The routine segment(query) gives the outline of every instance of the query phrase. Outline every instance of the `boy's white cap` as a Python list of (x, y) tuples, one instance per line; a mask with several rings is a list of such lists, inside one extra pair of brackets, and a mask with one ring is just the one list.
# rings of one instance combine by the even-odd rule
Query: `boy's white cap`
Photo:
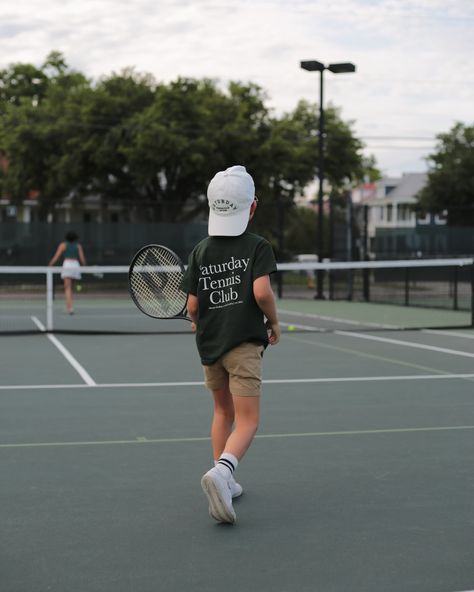
[(223, 171), (218, 172), (209, 183), (207, 193), (209, 205), (209, 212), (208, 235), (213, 236), (239, 236), (246, 230), (249, 220), (250, 207), (255, 197), (255, 186), (252, 178), (247, 172), (244, 166), (233, 166)]

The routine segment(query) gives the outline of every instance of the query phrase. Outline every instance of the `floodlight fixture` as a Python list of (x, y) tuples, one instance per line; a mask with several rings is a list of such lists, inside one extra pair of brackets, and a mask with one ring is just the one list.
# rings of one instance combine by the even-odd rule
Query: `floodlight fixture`
[[(327, 66), (320, 62), (315, 60), (300, 61), (300, 68), (311, 72), (316, 71), (320, 73), (319, 128), (318, 151), (318, 175), (319, 179), (318, 202), (317, 254), (319, 263), (323, 258), (323, 189), (325, 170), (324, 142), (325, 138), (324, 105), (323, 101), (324, 95), (324, 71), (329, 70), (335, 74), (355, 72), (356, 68), (354, 64), (348, 62), (340, 63), (334, 63)], [(324, 299), (323, 290), (323, 274), (322, 270), (317, 270), (317, 291), (315, 298), (320, 299)], [(330, 256), (333, 246), (329, 245)], [(332, 204), (330, 201), (330, 211), (332, 211)]]
[(350, 63), (336, 63), (334, 64), (330, 64), (327, 68), (327, 69), (336, 74), (343, 73), (350, 73), (355, 72), (356, 68), (354, 64)]
[(301, 61), (300, 64), (301, 68), (306, 70), (309, 71), (318, 71), (322, 72), (325, 68), (324, 64), (318, 61), (314, 60), (311, 60), (307, 61)]

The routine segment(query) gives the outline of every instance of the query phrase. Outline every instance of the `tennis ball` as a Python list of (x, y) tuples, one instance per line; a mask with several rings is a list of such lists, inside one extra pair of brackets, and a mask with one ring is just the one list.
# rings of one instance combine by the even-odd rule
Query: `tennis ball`
[(82, 287), (79, 283), (76, 287), (76, 291), (79, 292), (83, 291), (82, 290)]
[(296, 327), (293, 325), (288, 325), (288, 331), (295, 331)]

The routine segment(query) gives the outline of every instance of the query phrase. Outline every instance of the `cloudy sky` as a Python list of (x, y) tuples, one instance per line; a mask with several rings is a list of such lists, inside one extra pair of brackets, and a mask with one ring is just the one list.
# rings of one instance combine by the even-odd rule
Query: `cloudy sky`
[(354, 121), (354, 132), (366, 142), (366, 152), (375, 155), (379, 166), (385, 174), (398, 175), (405, 172), (426, 170), (425, 156), (435, 147), (435, 135), (448, 130), (457, 121), (472, 125), (474, 121), (474, 0), (125, 0), (17, 0), (0, 4), (0, 69), (13, 62), (31, 62), (39, 65), (53, 48), (63, 52), (69, 65), (94, 79), (131, 65), (141, 72), (151, 72), (159, 80), (167, 82), (181, 76), (215, 78), (224, 84), (229, 80), (252, 81), (264, 88), (269, 95), (268, 104), (278, 114), (292, 110), (300, 99), (318, 101), (318, 74), (304, 71), (298, 66), (301, 60), (314, 59), (326, 63), (352, 61), (358, 69), (354, 74), (325, 74), (325, 100), (341, 107), (343, 119)]

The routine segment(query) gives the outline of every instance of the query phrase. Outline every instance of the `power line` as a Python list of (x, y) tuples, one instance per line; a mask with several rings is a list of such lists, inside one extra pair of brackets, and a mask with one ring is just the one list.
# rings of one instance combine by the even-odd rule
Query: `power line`
[(365, 149), (372, 150), (381, 150), (379, 149), (386, 150), (431, 150), (434, 148), (431, 146), (409, 146), (381, 145), (375, 146), (366, 146)]
[(378, 136), (358, 136), (362, 139), (369, 140), (391, 140), (414, 141), (435, 141), (437, 137), (431, 136), (387, 136), (389, 135), (383, 136)]

